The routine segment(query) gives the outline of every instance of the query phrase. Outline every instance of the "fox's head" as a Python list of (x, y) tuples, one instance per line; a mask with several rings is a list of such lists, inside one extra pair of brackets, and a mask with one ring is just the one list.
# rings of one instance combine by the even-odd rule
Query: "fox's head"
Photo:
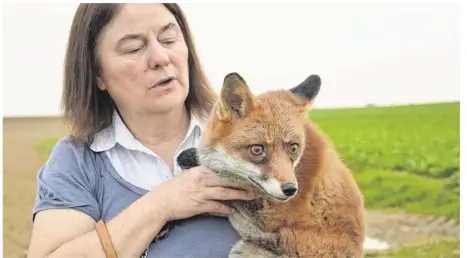
[(222, 177), (253, 185), (259, 188), (272, 198), (281, 201), (286, 201), (296, 194), (299, 188), (295, 174), (295, 170), (305, 148), (305, 124), (309, 122), (307, 115), (308, 107), (314, 100), (320, 90), (321, 80), (318, 75), (311, 75), (298, 85), (287, 90), (271, 91), (255, 96), (251, 92), (245, 80), (238, 73), (230, 73), (225, 77), (219, 100), (206, 124), (198, 153), (199, 162), (204, 166), (216, 172)]

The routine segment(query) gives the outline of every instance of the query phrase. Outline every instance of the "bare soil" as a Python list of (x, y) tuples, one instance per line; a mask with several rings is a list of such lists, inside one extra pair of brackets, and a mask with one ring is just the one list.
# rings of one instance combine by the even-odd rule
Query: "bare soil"
[(406, 213), (402, 212), (386, 212), (371, 210), (367, 210), (366, 214), (367, 232), (368, 237), (384, 241), (392, 248), (396, 248), (407, 244), (421, 242), (429, 240), (436, 240), (442, 238), (460, 237), (460, 230), (459, 223), (453, 220), (438, 217)]
[[(4, 256), (9, 258), (26, 257), (32, 226), (31, 213), (36, 196), (36, 175), (42, 164), (38, 157), (34, 147), (38, 140), (48, 137), (56, 137), (68, 133), (60, 118), (4, 118), (3, 123), (3, 141), (4, 147), (3, 151), (4, 207), (3, 235), (4, 243)], [(431, 238), (459, 236), (460, 231), (458, 223), (440, 218), (402, 213), (390, 213), (372, 210), (367, 212), (368, 236), (385, 241), (394, 247), (404, 244)]]

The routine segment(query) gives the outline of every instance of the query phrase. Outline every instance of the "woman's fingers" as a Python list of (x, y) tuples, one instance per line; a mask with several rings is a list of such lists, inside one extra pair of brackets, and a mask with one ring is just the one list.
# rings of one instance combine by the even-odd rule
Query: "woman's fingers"
[(228, 215), (232, 214), (234, 212), (234, 208), (231, 207), (222, 203), (215, 201), (208, 201), (205, 203), (206, 207), (204, 210), (205, 212), (210, 213), (218, 213)]
[(204, 198), (208, 199), (209, 200), (245, 200), (247, 201), (255, 199), (256, 196), (252, 193), (242, 190), (233, 189), (224, 187), (209, 187), (204, 190)]
[(236, 189), (242, 189), (248, 191), (257, 191), (255, 187), (253, 186), (248, 186), (242, 185), (219, 178), (214, 172), (203, 167), (200, 167), (201, 177), (199, 180), (203, 183), (204, 186), (209, 187), (226, 187)]

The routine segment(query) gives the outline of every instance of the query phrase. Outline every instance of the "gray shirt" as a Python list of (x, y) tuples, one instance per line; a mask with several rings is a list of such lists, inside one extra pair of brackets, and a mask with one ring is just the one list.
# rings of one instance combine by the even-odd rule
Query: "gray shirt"
[[(57, 208), (70, 208), (86, 213), (96, 221), (100, 219), (107, 221), (111, 219), (148, 191), (127, 182), (118, 174), (107, 156), (104, 152), (95, 152), (91, 150), (88, 144), (78, 141), (69, 141), (70, 137), (64, 137), (58, 141), (45, 165), (40, 170), (37, 177), (38, 189), (37, 199), (33, 211), (33, 220), (36, 213), (42, 210)], [(188, 257), (192, 258), (217, 257), (227, 257), (231, 248), (240, 238), (226, 218), (201, 215), (179, 221), (169, 233), (168, 237), (158, 242), (152, 243), (149, 249), (148, 258), (154, 258), (158, 257), (169, 258)]]

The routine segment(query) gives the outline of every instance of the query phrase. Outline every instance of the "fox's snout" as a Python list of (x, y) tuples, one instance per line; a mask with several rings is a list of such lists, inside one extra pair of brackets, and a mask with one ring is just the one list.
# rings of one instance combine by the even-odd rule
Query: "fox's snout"
[(267, 166), (257, 169), (261, 169), (261, 174), (263, 174), (263, 179), (259, 183), (267, 194), (279, 200), (284, 201), (289, 199), (296, 195), (298, 191), (298, 184), (293, 165), (290, 161), (290, 157), (286, 153), (277, 151), (270, 159), (275, 161), (271, 162)]
[(286, 182), (288, 183), (282, 183), (281, 185), (281, 189), (285, 196), (286, 195), (288, 197), (295, 195), (295, 194), (297, 191), (298, 190), (297, 185), (296, 183)]

